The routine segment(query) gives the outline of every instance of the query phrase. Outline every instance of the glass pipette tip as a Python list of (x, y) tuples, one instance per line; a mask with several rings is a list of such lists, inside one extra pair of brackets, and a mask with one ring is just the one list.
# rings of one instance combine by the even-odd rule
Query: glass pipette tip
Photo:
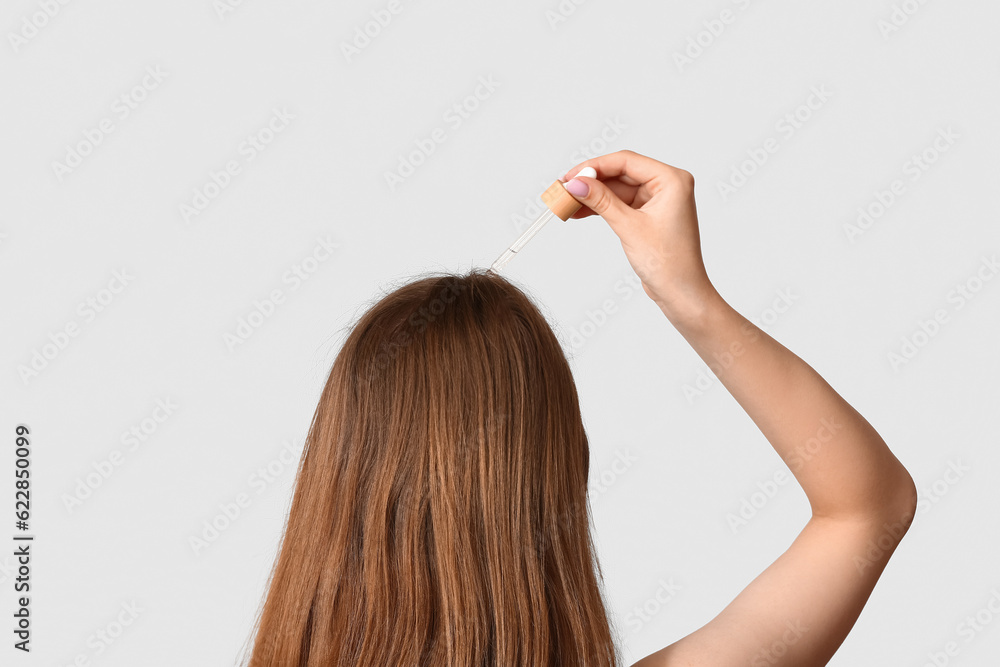
[(555, 215), (552, 210), (547, 208), (529, 227), (489, 268), (495, 273), (501, 270), (508, 263), (513, 259), (517, 252), (521, 250), (528, 241)]

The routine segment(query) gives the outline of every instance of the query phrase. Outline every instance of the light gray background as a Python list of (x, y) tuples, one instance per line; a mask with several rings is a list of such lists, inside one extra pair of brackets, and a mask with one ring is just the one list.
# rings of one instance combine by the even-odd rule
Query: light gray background
[[(916, 479), (922, 499), (918, 516), (832, 665), (921, 665), (952, 641), (960, 649), (949, 665), (994, 665), (1000, 639), (1000, 552), (995, 509), (998, 459), (997, 329), (1000, 282), (983, 262), (1000, 252), (996, 207), (1000, 6), (984, 1), (800, 3), (789, 0), (690, 2), (400, 2), (387, 25), (350, 59), (343, 50), (388, 3), (284, 3), (247, 0), (223, 11), (210, 2), (14, 1), (2, 6), (2, 199), (0, 223), (2, 470), (6, 544), (13, 545), (13, 432), (19, 422), (33, 429), (33, 653), (14, 652), (9, 632), (0, 653), (12, 665), (228, 665), (246, 640), (275, 552), (305, 431), (346, 326), (382, 291), (421, 272), (486, 267), (513, 241), (545, 186), (584, 158), (628, 148), (695, 173), (704, 254), (710, 275), (727, 300), (813, 366), (875, 426)], [(507, 271), (539, 302), (572, 358), (592, 447), (592, 503), (608, 598), (626, 655), (634, 661), (708, 622), (792, 541), (809, 516), (806, 497), (793, 482), (754, 496), (784, 464), (717, 381), (689, 401), (684, 392), (705, 366), (630, 278), (634, 275), (603, 219), (549, 223)], [(718, 186), (771, 137), (779, 148), (737, 191), (724, 199)], [(186, 222), (180, 211), (232, 159), (241, 169), (201, 213)], [(225, 338), (275, 289), (284, 299), (246, 341), (230, 349)], [(445, 139), (394, 189), (384, 177), (438, 127)], [(898, 178), (903, 192), (872, 225), (851, 239), (845, 229)], [(0, 549), (0, 610), (10, 627), (14, 603), (12, 546)], [(241, 495), (250, 502), (204, 549), (190, 541)], [(271, 123), (275, 109), (294, 116), (251, 161), (240, 146)], [(71, 173), (57, 173), (69, 150), (86, 143), (104, 118), (113, 127)], [(729, 521), (745, 500), (762, 506), (734, 532)], [(905, 338), (923, 344), (907, 364), (892, 364)], [(936, 159), (915, 181), (907, 162), (926, 151)], [(674, 58), (699, 37), (706, 47), (684, 67)], [(94, 639), (121, 619), (131, 622), (109, 646)], [(65, 503), (89, 477), (101, 483), (72, 508)], [(789, 137), (781, 119), (797, 112), (809, 118)], [(95, 473), (117, 449), (122, 459), (105, 480)], [(298, 286), (283, 277), (303, 264), (314, 271)], [(36, 375), (22, 376), (36, 352), (50, 357)], [(940, 309), (946, 318), (929, 337), (920, 327)], [(724, 12), (730, 21), (716, 37), (704, 31)], [(75, 323), (78, 332), (59, 349), (52, 340)], [(132, 428), (147, 432), (134, 449), (122, 437)], [(935, 136), (950, 129), (952, 142), (935, 155)], [(448, 120), (455, 104), (471, 109), (460, 124)], [(969, 636), (966, 616), (992, 620)], [(90, 319), (86, 299), (103, 300), (102, 311)], [(829, 99), (800, 109), (823, 86)], [(316, 250), (320, 238), (338, 246), (330, 255)], [(157, 400), (176, 405), (164, 420)], [(136, 106), (123, 119), (122, 94)], [(957, 286), (979, 291), (960, 301)]]

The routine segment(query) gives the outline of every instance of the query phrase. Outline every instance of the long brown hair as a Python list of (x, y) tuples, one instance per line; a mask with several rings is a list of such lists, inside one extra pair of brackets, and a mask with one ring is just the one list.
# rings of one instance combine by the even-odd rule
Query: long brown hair
[(437, 274), (405, 284), (375, 303), (353, 326), (332, 366), (306, 440), (280, 550), (271, 573), (267, 596), (255, 623), (250, 667), (505, 667), (528, 666), (616, 667), (620, 660), (604, 605), (601, 572), (591, 537), (587, 490), (589, 450), (570, 367), (558, 340), (541, 312), (519, 288), (489, 271), (475, 270), (463, 275)]

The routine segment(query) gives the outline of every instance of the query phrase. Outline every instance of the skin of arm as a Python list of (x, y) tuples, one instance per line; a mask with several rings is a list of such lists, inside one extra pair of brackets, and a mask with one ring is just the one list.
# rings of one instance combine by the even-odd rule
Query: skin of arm
[(701, 254), (692, 174), (628, 150), (583, 161), (565, 176), (588, 166), (596, 168), (598, 179), (580, 178), (590, 190), (584, 194), (571, 191), (585, 205), (573, 217), (600, 214), (621, 240), (624, 251), (650, 297), (751, 418), (801, 485), (812, 508), (811, 518), (787, 550), (749, 584), (716, 617), (692, 633), (635, 663), (633, 667), (729, 667), (736, 665), (779, 667), (825, 666), (854, 625), (891, 556), (912, 523), (918, 497), (913, 479), (872, 426), (809, 365), (737, 312), (719, 294), (707, 276)]
[(694, 307), (681, 311), (664, 307), (665, 314), (748, 414), (791, 471), (811, 502), (812, 517), (789, 548), (748, 586), (713, 620), (689, 635), (636, 663), (634, 667), (717, 666), (741, 664), (804, 667), (826, 665), (852, 629), (889, 559), (913, 519), (917, 500), (912, 478), (871, 425), (810, 366), (734, 310), (712, 289)]

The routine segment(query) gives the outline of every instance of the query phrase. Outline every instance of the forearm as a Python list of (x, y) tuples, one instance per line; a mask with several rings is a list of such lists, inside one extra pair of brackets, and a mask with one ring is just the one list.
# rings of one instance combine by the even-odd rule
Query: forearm
[(906, 506), (914, 492), (912, 479), (873, 427), (810, 366), (733, 309), (713, 288), (693, 306), (682, 309), (660, 307), (669, 319), (747, 413), (786, 464), (807, 495), (815, 516), (834, 517), (877, 516)]

